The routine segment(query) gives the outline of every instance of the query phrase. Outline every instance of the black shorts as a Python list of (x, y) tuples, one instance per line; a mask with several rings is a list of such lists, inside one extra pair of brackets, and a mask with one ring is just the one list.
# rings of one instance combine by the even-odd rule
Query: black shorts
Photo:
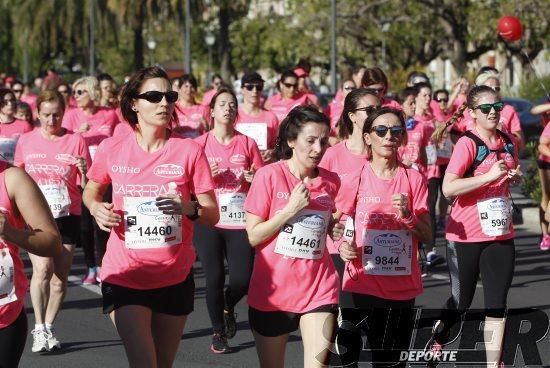
[(249, 307), (249, 323), (252, 329), (260, 334), (260, 335), (268, 337), (274, 337), (290, 333), (296, 331), (299, 327), (300, 317), (309, 313), (330, 313), (336, 315), (338, 314), (338, 304), (326, 304), (304, 313), (297, 313), (281, 311), (262, 311)]
[(177, 316), (186, 315), (190, 314), (194, 309), (194, 297), (195, 285), (192, 271), (183, 282), (173, 285), (161, 288), (142, 290), (129, 288), (104, 282), (102, 283), (103, 305), (103, 313), (108, 314), (121, 307), (128, 305), (138, 305), (150, 308), (153, 312)]
[(537, 159), (537, 165), (539, 169), (546, 170), (550, 170), (550, 163), (539, 159), (538, 161)]
[(80, 216), (76, 215), (71, 215), (62, 217), (55, 219), (58, 229), (62, 238), (62, 244), (77, 244), (79, 240), (80, 234)]

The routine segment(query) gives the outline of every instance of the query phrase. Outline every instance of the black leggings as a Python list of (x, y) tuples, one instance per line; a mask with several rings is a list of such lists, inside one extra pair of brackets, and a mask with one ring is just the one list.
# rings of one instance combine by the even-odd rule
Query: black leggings
[(373, 367), (405, 367), (407, 362), (400, 362), (400, 351), (408, 351), (414, 326), (414, 307), (415, 299), (403, 300), (390, 300), (362, 294), (351, 293), (355, 308), (347, 308), (345, 313), (347, 317), (342, 323), (342, 327), (338, 333), (337, 343), (341, 352), (340, 358), (343, 366), (358, 362), (359, 356), (362, 349), (360, 332), (364, 331), (367, 337), (368, 344), (372, 354), (371, 359)]
[[(86, 206), (82, 203), (81, 225), (80, 242), (82, 246), (87, 267), (91, 268), (92, 267), (101, 266), (102, 260), (105, 253), (107, 241), (109, 237), (109, 232), (106, 232), (100, 229), (93, 217)], [(110, 185), (106, 191), (103, 198), (103, 202), (112, 202), (112, 188)]]
[(23, 308), (17, 319), (7, 327), (0, 329), (0, 368), (7, 368), (18, 367), (25, 345), (28, 325), (27, 324), (27, 320), (24, 308)]
[(449, 242), (447, 249), (447, 261), (450, 275), (452, 296), (447, 301), (442, 313), (443, 333), (441, 337), (444, 341), (444, 336), (469, 308), (473, 300), (480, 273), (482, 278), (485, 308), (485, 313), (487, 317), (501, 318), (505, 316), (508, 292), (513, 279), (515, 262), (515, 248), (513, 239), (474, 243)]
[(339, 305), (341, 311), (343, 314), (345, 309), (353, 307), (352, 294), (348, 292), (342, 291), (342, 285), (344, 274), (344, 272), (347, 272), (347, 263), (341, 259), (339, 254), (331, 254), (332, 259), (335, 267), (339, 275), (340, 282)]
[[(206, 298), (208, 310), (214, 333), (224, 332), (224, 308), (228, 310), (233, 308), (247, 293), (253, 264), (253, 250), (248, 240), (246, 230), (234, 229), (222, 229), (195, 223), (193, 241), (203, 267), (206, 281)], [(229, 274), (229, 284), (224, 293), (225, 275), (224, 258), (227, 259)]]
[(426, 246), (426, 251), (428, 252), (432, 251), (435, 245), (436, 239), (436, 208), (438, 196), (441, 189), (442, 179), (440, 178), (430, 178), (428, 181), (428, 207), (430, 214), (431, 227), (432, 235), (432, 239)]

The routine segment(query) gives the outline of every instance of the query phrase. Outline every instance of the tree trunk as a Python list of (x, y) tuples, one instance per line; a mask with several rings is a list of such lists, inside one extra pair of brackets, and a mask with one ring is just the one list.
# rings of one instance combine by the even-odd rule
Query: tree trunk
[(144, 57), (143, 53), (144, 49), (143, 28), (144, 21), (145, 17), (146, 5), (145, 1), (142, 1), (139, 11), (136, 13), (132, 28), (134, 36), (134, 71), (141, 70), (144, 66)]
[(466, 71), (467, 65), (467, 57), (466, 53), (467, 51), (466, 47), (467, 47), (465, 40), (456, 39), (453, 43), (453, 58), (452, 62), (455, 69), (458, 75), (464, 75)]
[(220, 7), (219, 14), (219, 22), (220, 28), (219, 43), (220, 73), (224, 81), (228, 81), (232, 74), (233, 70), (233, 66), (231, 60), (231, 47), (229, 33), (229, 27), (231, 20), (231, 16), (229, 6), (231, 6), (226, 3)]

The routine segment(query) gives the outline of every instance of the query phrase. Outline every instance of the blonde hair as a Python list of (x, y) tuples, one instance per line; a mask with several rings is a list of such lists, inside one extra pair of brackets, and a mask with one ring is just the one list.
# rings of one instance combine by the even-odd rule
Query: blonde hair
[(479, 74), (475, 80), (475, 85), (478, 86), (485, 85), (485, 84), (489, 79), (493, 79), (500, 80), (499, 78), (499, 74), (493, 71), (487, 71), (483, 73)]
[(74, 82), (72, 86), (72, 90), (75, 91), (77, 86), (81, 85), (85, 88), (95, 105), (99, 105), (100, 101), (100, 96), (101, 96), (100, 92), (99, 83), (97, 78), (92, 76), (87, 76), (78, 79)]

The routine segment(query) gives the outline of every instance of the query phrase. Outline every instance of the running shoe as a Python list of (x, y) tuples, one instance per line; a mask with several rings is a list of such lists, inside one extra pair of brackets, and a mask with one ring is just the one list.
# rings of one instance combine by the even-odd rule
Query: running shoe
[(46, 352), (50, 351), (49, 345), (48, 342), (48, 336), (47, 332), (41, 329), (36, 329), (31, 331), (31, 333), (33, 337), (32, 352), (36, 353), (39, 352)]
[(550, 249), (550, 236), (549, 234), (545, 234), (547, 235), (544, 235), (540, 244), (540, 249), (545, 251)]
[(97, 283), (96, 277), (97, 279), (97, 273), (95, 270), (95, 268), (88, 268), (87, 274), (85, 276), (82, 281), (82, 284), (89, 285)]
[(439, 255), (433, 251), (429, 251), (426, 257), (427, 259), (426, 264), (430, 267), (436, 266), (445, 262), (445, 258)]
[(52, 327), (46, 331), (47, 339), (49, 350), (61, 349), (61, 344), (56, 335), (55, 331), (56, 330)]
[(95, 270), (96, 268), (96, 277), (95, 279), (98, 284), (101, 284), (102, 280), (101, 282), (100, 273), (100, 267), (96, 267)]
[(444, 330), (444, 325), (442, 321), (438, 320), (434, 325), (432, 332), (432, 336), (425, 346), (424, 352), (426, 353), (431, 350), (433, 359), (427, 362), (427, 367), (432, 368), (436, 367), (440, 362), (440, 358), (445, 345), (443, 341), (447, 342), (449, 338), (449, 331)]
[(236, 334), (236, 321), (237, 315), (232, 308), (227, 311), (224, 311), (224, 315), (225, 327), (226, 335), (228, 339), (232, 339)]
[(219, 354), (231, 352), (231, 349), (228, 344), (226, 335), (223, 333), (214, 333), (212, 339), (212, 343), (210, 348), (213, 353)]

